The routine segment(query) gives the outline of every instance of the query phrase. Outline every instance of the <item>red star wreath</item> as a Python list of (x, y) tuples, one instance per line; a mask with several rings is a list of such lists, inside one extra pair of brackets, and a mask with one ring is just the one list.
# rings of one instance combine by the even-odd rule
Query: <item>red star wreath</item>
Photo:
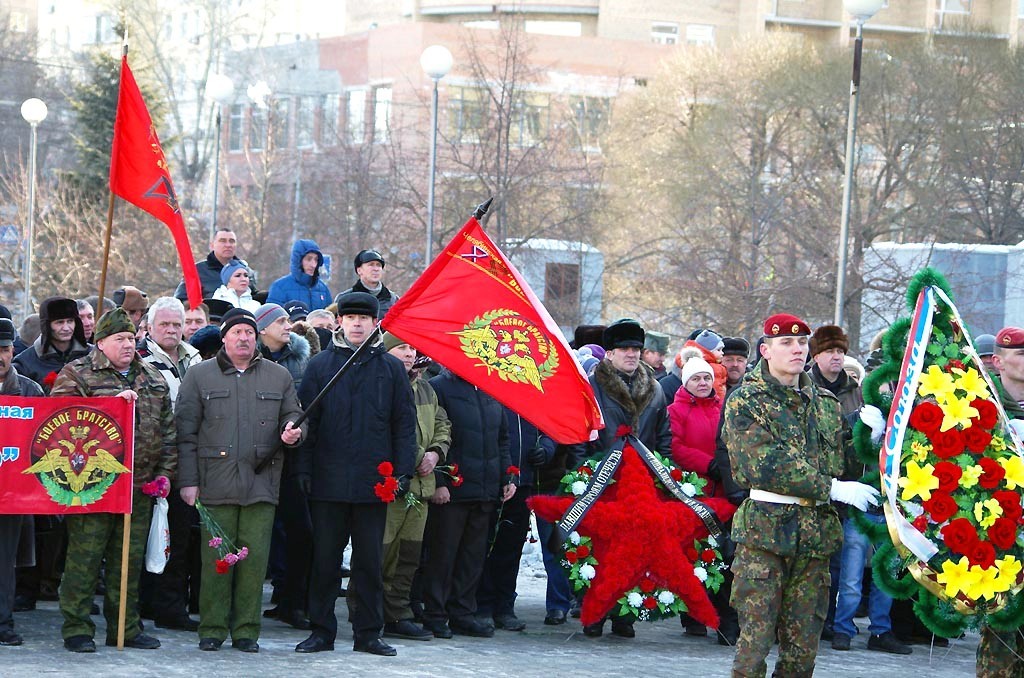
[[(606, 616), (621, 598), (637, 587), (650, 588), (651, 584), (672, 593), (685, 603), (687, 613), (702, 624), (717, 628), (718, 616), (708, 597), (705, 586), (694, 573), (693, 542), (708, 537), (708, 530), (695, 512), (654, 484), (655, 480), (634, 449), (628, 443), (624, 449), (621, 463), (614, 476), (616, 482), (608, 487), (587, 513), (579, 525), (578, 531), (591, 539), (593, 553), (599, 564), (583, 600), (581, 622), (585, 625), (596, 623)], [(537, 496), (528, 500), (530, 507), (543, 519), (556, 522), (574, 502), (574, 497)], [(727, 500), (707, 499), (703, 501), (724, 523), (736, 510)]]

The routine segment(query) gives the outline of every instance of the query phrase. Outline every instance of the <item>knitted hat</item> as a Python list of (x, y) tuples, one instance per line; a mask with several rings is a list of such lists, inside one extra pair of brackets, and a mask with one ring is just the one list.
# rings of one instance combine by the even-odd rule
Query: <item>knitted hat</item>
[(589, 348), (592, 355), (599, 360), (603, 360), (605, 357), (605, 351), (604, 347), (598, 344), (593, 343), (589, 343), (580, 348)]
[(223, 340), (227, 333), (233, 326), (240, 324), (246, 324), (250, 326), (258, 333), (259, 332), (254, 314), (249, 311), (242, 308), (234, 308), (224, 315), (220, 328), (220, 335)]
[(837, 348), (842, 349), (844, 353), (848, 351), (849, 345), (849, 341), (847, 336), (841, 327), (833, 325), (826, 325), (817, 328), (811, 336), (809, 342), (810, 354), (813, 356), (826, 350)]
[(723, 348), (724, 343), (720, 335), (710, 330), (705, 329), (694, 339), (700, 346), (709, 351), (714, 351)]
[(363, 315), (376, 318), (379, 310), (379, 303), (377, 297), (365, 292), (348, 292), (339, 295), (336, 300), (338, 307), (337, 316), (353, 315)]
[(844, 358), (844, 370), (848, 371), (852, 369), (856, 372), (856, 376), (854, 378), (858, 384), (862, 382), (865, 375), (865, 370), (859, 361), (850, 355), (846, 355)]
[(680, 378), (684, 387), (690, 378), (698, 374), (706, 373), (713, 378), (714, 374), (713, 370), (710, 364), (701, 357), (696, 356), (688, 359), (683, 365), (681, 371)]
[(249, 273), (251, 278), (251, 273), (248, 268), (240, 261), (236, 259), (233, 259), (222, 268), (220, 275), (222, 284), (226, 286), (228, 282), (235, 272), (240, 269), (244, 270)]
[(97, 342), (109, 336), (124, 332), (129, 332), (134, 335), (136, 332), (136, 328), (130, 318), (126, 309), (119, 307), (102, 315), (96, 323), (94, 330), (94, 340)]
[(277, 304), (272, 303), (261, 305), (254, 315), (256, 324), (257, 332), (261, 332), (282, 317), (289, 317), (284, 308)]

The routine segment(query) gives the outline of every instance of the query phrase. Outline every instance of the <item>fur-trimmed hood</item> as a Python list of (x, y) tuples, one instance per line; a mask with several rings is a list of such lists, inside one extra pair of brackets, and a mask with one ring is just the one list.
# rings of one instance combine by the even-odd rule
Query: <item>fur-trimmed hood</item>
[(617, 371), (608, 360), (603, 360), (596, 367), (594, 373), (595, 380), (602, 387), (609, 397), (615, 400), (630, 417), (630, 424), (634, 429), (638, 427), (640, 415), (653, 399), (655, 390), (659, 387), (651, 372), (645, 369), (638, 368), (634, 375), (631, 387), (627, 387), (626, 383)]

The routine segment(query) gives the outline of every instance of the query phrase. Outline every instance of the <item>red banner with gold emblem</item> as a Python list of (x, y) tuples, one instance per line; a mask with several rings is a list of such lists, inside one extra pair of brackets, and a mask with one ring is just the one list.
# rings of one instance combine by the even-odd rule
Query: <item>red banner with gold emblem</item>
[(557, 442), (567, 444), (588, 441), (603, 427), (602, 415), (589, 382), (555, 322), (518, 271), (486, 235), (475, 217), (471, 219), (386, 315), (382, 323), (385, 329), (512, 409)]
[(0, 397), (0, 514), (130, 513), (132, 509), (134, 430), (134, 403), (118, 397), (62, 397), (40, 398)]

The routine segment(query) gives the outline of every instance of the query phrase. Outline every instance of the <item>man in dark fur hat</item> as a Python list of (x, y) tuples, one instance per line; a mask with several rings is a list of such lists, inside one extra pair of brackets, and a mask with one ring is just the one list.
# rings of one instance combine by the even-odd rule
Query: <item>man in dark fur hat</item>
[(51, 297), (40, 303), (39, 312), (41, 334), (30, 347), (16, 356), (13, 363), (20, 374), (38, 383), (48, 395), (58, 372), (68, 363), (87, 354), (88, 350), (83, 324), (79, 317), (77, 301), (63, 297)]

